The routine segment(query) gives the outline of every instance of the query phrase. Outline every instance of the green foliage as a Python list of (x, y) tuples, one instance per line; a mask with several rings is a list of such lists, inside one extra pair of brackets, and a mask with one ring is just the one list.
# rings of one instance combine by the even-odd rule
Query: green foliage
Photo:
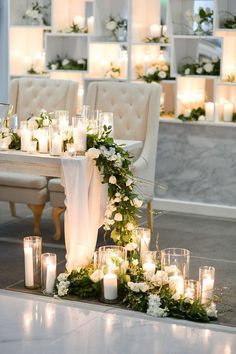
[(219, 76), (220, 74), (220, 64), (221, 62), (219, 58), (216, 58), (218, 59), (214, 61), (210, 61), (209, 59), (202, 59), (201, 61), (197, 62), (189, 63), (182, 65), (178, 71), (181, 75), (185, 76), (192, 75), (204, 75)]
[(231, 19), (227, 19), (224, 23), (223, 28), (232, 29), (236, 29), (236, 16), (230, 13), (227, 14), (231, 15)]
[[(170, 73), (170, 65), (168, 64), (161, 65), (163, 66), (156, 65), (155, 68), (156, 69), (154, 73), (150, 74), (151, 73), (147, 73), (144, 75), (138, 75), (138, 79), (140, 79), (148, 83), (155, 82), (159, 83), (160, 82), (163, 80), (174, 80), (174, 78), (171, 78)], [(162, 70), (164, 66), (166, 70)]]
[(169, 38), (166, 36), (162, 36), (160, 37), (145, 37), (144, 40), (145, 43), (169, 43)]
[(19, 135), (15, 132), (12, 132), (10, 133), (11, 137), (11, 142), (9, 146), (9, 150), (10, 149), (20, 150), (21, 146), (21, 140)]
[(83, 70), (83, 71), (87, 70), (87, 60), (86, 58), (82, 58), (78, 60), (75, 60), (71, 58), (61, 58), (58, 54), (56, 58), (56, 59), (48, 63), (48, 68), (52, 70)]
[(78, 297), (82, 299), (89, 298), (94, 298), (98, 297), (100, 290), (100, 282), (96, 283), (95, 283), (90, 279), (91, 269), (89, 268), (81, 268), (81, 270), (79, 271), (73, 270), (68, 277), (67, 281), (70, 281), (69, 294), (77, 295)]
[(88, 33), (88, 32), (87, 28), (81, 27), (78, 26), (78, 23), (77, 25), (74, 21), (70, 27), (70, 32), (68, 33), (72, 32), (70, 33)]
[(205, 110), (201, 107), (196, 108), (198, 109), (192, 109), (192, 110), (189, 116), (187, 118), (184, 114), (180, 114), (177, 118), (183, 121), (198, 121), (199, 117), (201, 116), (205, 116)]
[(127, 286), (126, 288), (126, 293), (123, 299), (123, 304), (128, 308), (136, 311), (143, 312), (147, 313), (148, 303), (148, 294), (143, 292), (135, 292), (131, 291)]

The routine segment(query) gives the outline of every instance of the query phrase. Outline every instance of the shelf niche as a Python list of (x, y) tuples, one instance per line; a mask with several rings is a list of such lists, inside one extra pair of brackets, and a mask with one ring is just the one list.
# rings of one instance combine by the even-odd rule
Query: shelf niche
[(47, 0), (39, 0), (37, 1), (40, 7), (41, 6), (45, 6), (49, 5), (47, 9), (45, 10), (44, 15), (42, 21), (37, 22), (28, 18), (29, 19), (24, 19), (23, 17), (28, 9), (32, 9), (32, 4), (35, 2), (31, 0), (10, 0), (10, 25), (13, 26), (29, 26), (29, 27), (33, 26), (37, 27), (38, 26), (51, 26), (52, 22), (51, 15), (51, 1)]

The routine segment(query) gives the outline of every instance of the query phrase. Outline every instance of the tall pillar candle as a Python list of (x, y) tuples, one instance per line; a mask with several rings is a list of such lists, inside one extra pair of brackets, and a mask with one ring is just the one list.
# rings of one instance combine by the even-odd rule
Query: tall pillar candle
[(31, 246), (25, 246), (24, 249), (24, 253), (25, 271), (25, 286), (28, 287), (33, 287), (34, 285), (34, 281), (33, 262), (33, 250)]
[(75, 143), (77, 147), (77, 151), (81, 152), (85, 152), (86, 151), (87, 143), (87, 131), (85, 127), (83, 126), (78, 126), (75, 128), (73, 128), (73, 135), (74, 143)]
[(24, 254), (25, 276), (25, 287), (30, 288), (36, 288), (40, 286), (40, 263), (41, 259), (42, 241), (41, 237), (35, 236), (26, 236), (28, 237), (24, 237)]
[(31, 142), (32, 135), (30, 130), (27, 128), (25, 127), (20, 130), (21, 140), (21, 151), (25, 152), (26, 151), (28, 150), (30, 142)]
[(223, 120), (226, 122), (230, 122), (232, 121), (233, 113), (234, 106), (233, 103), (227, 102), (229, 103), (225, 103), (223, 107)]
[(56, 278), (56, 271), (57, 259), (56, 254), (50, 253), (43, 253), (41, 259), (41, 275), (42, 289), (44, 293), (49, 295), (53, 294)]
[(150, 26), (150, 36), (154, 38), (158, 38), (161, 37), (161, 25), (157, 24), (154, 24)]
[(214, 288), (215, 272), (215, 268), (210, 266), (204, 266), (199, 268), (199, 278), (201, 297), (201, 303), (204, 304), (208, 303), (212, 301)]
[(205, 105), (205, 117), (207, 121), (213, 121), (214, 119), (214, 103), (212, 102), (206, 102)]
[(50, 155), (55, 156), (60, 156), (62, 151), (62, 143), (61, 138), (59, 134), (55, 134), (57, 135), (53, 135), (51, 139), (51, 144)]
[(177, 295), (183, 295), (184, 293), (184, 278), (182, 274), (177, 274), (177, 273), (169, 277), (170, 282), (175, 290)]

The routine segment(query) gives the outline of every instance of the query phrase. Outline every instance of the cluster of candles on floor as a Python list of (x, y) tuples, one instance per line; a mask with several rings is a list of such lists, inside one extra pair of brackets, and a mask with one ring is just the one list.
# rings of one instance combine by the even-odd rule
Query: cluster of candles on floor
[[(190, 251), (185, 249), (177, 248), (168, 248), (161, 251), (161, 269), (165, 271), (168, 275), (169, 280), (177, 295), (180, 295), (193, 300), (200, 300), (201, 304), (206, 304), (212, 301), (214, 288), (215, 274), (215, 269), (211, 266), (204, 266), (199, 268), (199, 280), (189, 279), (189, 271)], [(52, 295), (54, 291), (56, 276), (56, 263), (57, 261), (56, 254), (48, 253), (42, 254), (42, 241), (41, 237), (35, 236), (24, 237), (25, 280), (25, 286), (29, 288), (37, 288), (41, 285), (43, 293), (47, 295)], [(102, 246), (94, 254), (94, 268), (103, 271), (101, 300), (105, 302), (116, 302), (118, 298), (118, 274), (126, 271), (125, 264), (127, 260), (127, 250), (121, 246)], [(156, 274), (158, 259), (158, 252), (149, 250), (151, 235), (150, 229), (144, 228), (136, 228), (136, 236), (139, 249), (140, 261), (144, 272), (150, 276)]]
[[(211, 266), (204, 266), (199, 268), (199, 280), (189, 279), (189, 271), (190, 251), (185, 249), (177, 248), (168, 248), (161, 251), (161, 269), (165, 271), (168, 275), (169, 280), (177, 295), (181, 295), (192, 300), (199, 300), (203, 304), (211, 302), (213, 297), (215, 274), (215, 269)], [(116, 301), (118, 298), (118, 273), (122, 271), (122, 266), (127, 258), (127, 253), (125, 248), (120, 246), (105, 246), (99, 248), (94, 255), (94, 267), (101, 270), (104, 274), (103, 281), (103, 300), (109, 302)], [(149, 250), (151, 235), (150, 229), (144, 228), (136, 228), (136, 236), (139, 249), (140, 261), (144, 272), (150, 276), (156, 273), (158, 261), (158, 252)]]
[[(86, 150), (87, 146), (87, 133), (99, 133), (104, 125), (112, 127), (112, 130), (111, 137), (114, 131), (113, 116), (113, 112), (103, 112), (99, 110), (90, 110), (90, 106), (83, 106), (81, 113), (78, 116), (72, 117), (72, 124), (70, 126), (69, 111), (60, 110), (54, 112), (54, 117), (49, 125), (44, 127), (35, 129), (35, 122), (33, 118), (26, 121), (21, 121), (20, 124), (19, 134), (21, 138), (21, 151), (31, 153), (31, 154), (36, 153), (38, 148), (39, 153), (45, 154), (50, 153), (51, 156), (61, 156), (65, 149), (69, 156), (74, 156), (77, 154), (83, 154)], [(9, 142), (2, 140), (0, 144), (5, 144), (5, 146), (0, 146), (0, 150), (7, 150)], [(65, 141), (73, 142), (65, 145)]]

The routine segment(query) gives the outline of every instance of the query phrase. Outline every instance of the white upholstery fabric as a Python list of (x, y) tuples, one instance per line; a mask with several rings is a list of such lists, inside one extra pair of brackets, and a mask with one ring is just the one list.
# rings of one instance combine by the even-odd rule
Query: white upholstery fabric
[(133, 170), (136, 176), (138, 176), (140, 181), (144, 181), (140, 183), (141, 193), (141, 197), (146, 200), (152, 200), (154, 193), (155, 170), (156, 164), (156, 155), (158, 136), (160, 105), (160, 96), (161, 90), (160, 85), (156, 84), (136, 83), (106, 82), (94, 82), (89, 85), (87, 99), (87, 104), (91, 106), (91, 109), (100, 109), (104, 111), (114, 112), (114, 136), (118, 139), (141, 140), (145, 143), (141, 153), (133, 165)]
[(40, 205), (45, 204), (48, 199), (48, 192), (47, 188), (38, 189), (20, 188), (16, 186), (15, 187), (3, 186), (0, 185), (0, 197), (1, 201), (13, 202), (27, 204)]
[(28, 118), (30, 114), (36, 114), (42, 108), (48, 111), (63, 110), (69, 110), (71, 116), (76, 113), (77, 100), (78, 84), (77, 82), (68, 80), (53, 80), (45, 78), (23, 78), (12, 80), (10, 84), (10, 103), (14, 106), (14, 111), (18, 116), (20, 120)]
[(25, 174), (17, 173), (1, 172), (0, 175), (0, 185), (2, 186), (15, 187), (22, 188), (39, 190), (47, 187), (47, 181), (46, 177), (37, 176)]

